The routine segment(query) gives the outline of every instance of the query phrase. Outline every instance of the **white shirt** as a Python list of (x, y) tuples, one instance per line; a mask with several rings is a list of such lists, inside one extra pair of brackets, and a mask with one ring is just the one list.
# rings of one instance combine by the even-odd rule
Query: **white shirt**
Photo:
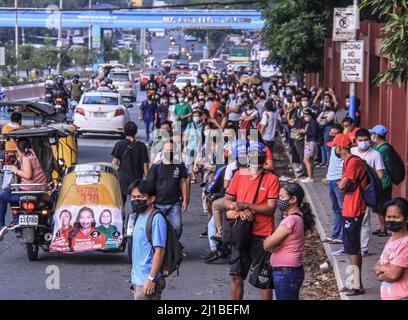
[(275, 112), (269, 111), (265, 111), (262, 116), (261, 122), (261, 125), (265, 126), (265, 130), (263, 134), (262, 133), (262, 138), (266, 141), (274, 141), (275, 139), (275, 135), (277, 123), (277, 113)]
[[(228, 115), (228, 120), (233, 121), (239, 121), (240, 117), (240, 112), (236, 113), (237, 112), (233, 112), (229, 114)], [(238, 99), (233, 99), (228, 101), (228, 108), (235, 109), (236, 109), (239, 102)]]
[(255, 115), (255, 117), (252, 121), (251, 126), (251, 128), (256, 128), (256, 124), (258, 119), (259, 119), (259, 115), (257, 109), (253, 109), (251, 110), (247, 110), (243, 112), (241, 116), (244, 117), (251, 117)]
[(373, 168), (377, 171), (380, 170), (385, 170), (385, 167), (384, 162), (380, 153), (376, 150), (372, 148), (369, 148), (368, 151), (364, 152), (361, 153), (358, 148), (359, 147), (355, 147), (351, 149), (351, 153), (354, 155), (359, 157), (364, 160)]
[(226, 172), (225, 170), (224, 180), (231, 181), (233, 177), (234, 171), (238, 168), (237, 166), (237, 162), (234, 162), (234, 163), (227, 165)]
[(168, 115), (169, 121), (173, 122), (173, 124), (176, 120), (175, 113), (175, 105), (173, 104), (172, 103), (169, 107), (168, 111)]

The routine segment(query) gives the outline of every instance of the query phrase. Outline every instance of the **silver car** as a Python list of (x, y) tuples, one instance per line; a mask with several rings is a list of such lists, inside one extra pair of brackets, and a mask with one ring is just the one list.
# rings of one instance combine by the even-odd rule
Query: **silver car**
[(108, 78), (112, 80), (112, 84), (116, 87), (118, 91), (124, 100), (130, 100), (130, 102), (136, 102), (137, 98), (136, 82), (132, 74), (127, 70), (112, 70), (109, 74)]

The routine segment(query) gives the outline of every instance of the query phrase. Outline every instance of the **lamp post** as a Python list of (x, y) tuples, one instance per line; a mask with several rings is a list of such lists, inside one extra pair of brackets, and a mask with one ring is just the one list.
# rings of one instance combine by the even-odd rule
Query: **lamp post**
[(15, 22), (15, 48), (16, 66), (16, 75), (18, 75), (18, 71), (19, 67), (18, 65), (19, 53), (19, 39), (18, 20), (18, 0), (15, 0), (16, 17)]
[[(349, 88), (349, 101), (350, 99), (349, 116), (355, 121), (356, 119), (357, 100), (356, 87), (356, 82), (351, 82)], [(353, 35), (353, 39), (351, 40), (355, 41), (358, 39), (358, 35), (357, 35), (360, 18), (358, 8), (359, 4), (359, 0), (353, 0), (353, 5), (356, 11), (356, 29), (354, 29)]]
[(58, 75), (61, 74), (62, 56), (62, 16), (63, 0), (60, 0), (59, 5), (59, 19), (58, 38), (57, 46), (58, 48), (58, 58), (57, 73)]
[(89, 14), (88, 12), (89, 18), (89, 22), (88, 39), (88, 55), (89, 53), (88, 60), (90, 61), (91, 67), (93, 63), (92, 58), (92, 15), (91, 17), (92, 11), (92, 0), (89, 0)]

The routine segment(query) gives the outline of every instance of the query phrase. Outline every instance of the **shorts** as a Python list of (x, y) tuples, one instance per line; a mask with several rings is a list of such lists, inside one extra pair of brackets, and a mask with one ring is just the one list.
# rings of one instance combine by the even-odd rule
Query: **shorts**
[[(233, 246), (231, 251), (230, 270), (230, 276), (237, 276), (245, 280), (247, 277), (252, 263), (260, 257), (264, 253), (263, 242), (266, 237), (256, 236), (252, 235), (251, 238), (250, 243), (246, 251), (240, 251)], [(270, 289), (273, 289), (273, 283), (271, 283)]]
[(360, 239), (362, 224), (364, 213), (360, 217), (354, 218), (344, 217), (344, 234), (343, 238), (344, 252), (349, 255), (357, 255), (361, 253), (361, 244)]
[(161, 300), (161, 297), (162, 293), (166, 286), (166, 283), (163, 277), (160, 277), (160, 278), (156, 280), (156, 285), (154, 293), (152, 295), (148, 296), (144, 294), (144, 286), (134, 285), (134, 290), (133, 292), (134, 296), (134, 300)]
[(312, 159), (316, 156), (317, 149), (317, 145), (315, 141), (311, 141), (309, 142), (305, 142), (304, 147), (304, 157), (306, 157)]

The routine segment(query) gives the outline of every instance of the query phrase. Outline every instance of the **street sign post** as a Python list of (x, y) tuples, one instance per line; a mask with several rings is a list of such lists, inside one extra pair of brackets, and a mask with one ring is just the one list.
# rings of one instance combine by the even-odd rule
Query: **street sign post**
[(358, 17), (359, 13), (357, 8), (354, 6), (350, 6), (345, 8), (334, 8), (333, 37), (332, 35), (333, 41), (349, 41), (354, 40), (354, 33), (356, 29), (359, 29), (359, 21)]
[(359, 41), (355, 41), (343, 42), (341, 45), (341, 56), (340, 60), (341, 64), (342, 82), (364, 82), (364, 40)]
[(5, 66), (6, 62), (5, 57), (5, 47), (0, 47), (0, 66)]

